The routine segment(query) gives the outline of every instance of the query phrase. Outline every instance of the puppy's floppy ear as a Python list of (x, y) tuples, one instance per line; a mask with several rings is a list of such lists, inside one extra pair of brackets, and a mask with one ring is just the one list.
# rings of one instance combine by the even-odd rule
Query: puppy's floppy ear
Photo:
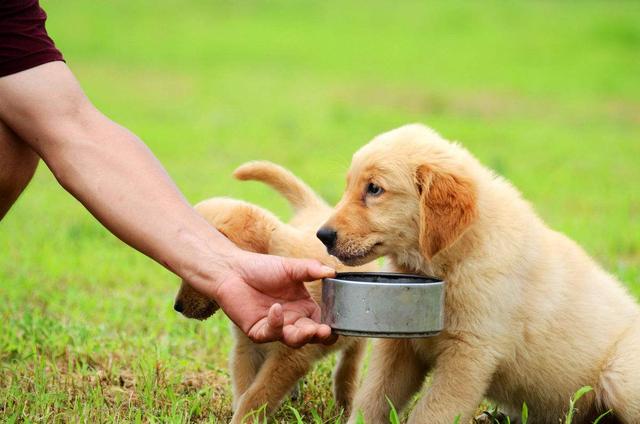
[(415, 179), (420, 199), (419, 245), (423, 256), (429, 260), (439, 252), (452, 244), (459, 239), (472, 222), (476, 215), (476, 197), (473, 185), (469, 180), (449, 173), (434, 170), (427, 165), (422, 165), (416, 170)]

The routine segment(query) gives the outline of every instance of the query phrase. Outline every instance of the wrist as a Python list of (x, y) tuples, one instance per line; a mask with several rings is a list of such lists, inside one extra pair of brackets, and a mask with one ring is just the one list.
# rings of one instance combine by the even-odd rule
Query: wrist
[(215, 301), (220, 300), (221, 288), (226, 279), (232, 278), (232, 274), (236, 272), (238, 259), (244, 252), (220, 233), (209, 228), (207, 237), (195, 237), (191, 234), (180, 234), (181, 245), (188, 246), (183, 251), (184, 255), (180, 264), (174, 271), (200, 293)]

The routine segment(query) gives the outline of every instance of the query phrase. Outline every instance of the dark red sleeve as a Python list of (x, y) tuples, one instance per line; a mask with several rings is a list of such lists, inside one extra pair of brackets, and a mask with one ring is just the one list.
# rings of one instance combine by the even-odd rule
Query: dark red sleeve
[(0, 0), (0, 77), (15, 73), (52, 61), (64, 61), (63, 56), (55, 46), (54, 42), (48, 35), (45, 28), (46, 14), (39, 4), (38, 0)]

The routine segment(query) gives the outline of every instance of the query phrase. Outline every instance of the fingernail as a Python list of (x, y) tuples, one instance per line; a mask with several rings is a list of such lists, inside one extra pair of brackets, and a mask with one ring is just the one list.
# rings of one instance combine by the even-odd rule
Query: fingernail
[(332, 268), (323, 265), (321, 268), (322, 273), (328, 275), (333, 275), (335, 274), (335, 270)]

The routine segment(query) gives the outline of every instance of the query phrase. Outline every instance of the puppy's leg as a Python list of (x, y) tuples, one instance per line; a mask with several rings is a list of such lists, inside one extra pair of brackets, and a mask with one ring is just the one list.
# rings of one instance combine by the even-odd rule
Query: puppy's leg
[(253, 416), (248, 422), (263, 422), (264, 415), (270, 415), (280, 404), (285, 397), (292, 389), (298, 380), (304, 376), (318, 357), (317, 353), (318, 347), (309, 345), (297, 350), (290, 349), (283, 346), (269, 354), (253, 382), (240, 398), (231, 422), (235, 424), (240, 424), (250, 414), (266, 405), (266, 409), (258, 416)]
[(460, 423), (467, 423), (478, 405), (482, 400), (495, 369), (496, 362), (488, 345), (473, 344), (459, 337), (450, 342), (444, 341), (443, 349), (438, 356), (436, 365), (434, 369), (432, 384), (426, 395), (421, 398), (412, 413), (408, 421), (409, 424), (431, 423), (436, 424), (451, 424), (460, 415)]
[(333, 382), (334, 398), (338, 406), (344, 409), (346, 417), (349, 414), (355, 392), (358, 386), (358, 382), (359, 370), (365, 350), (366, 344), (366, 340), (360, 339), (354, 339), (351, 343), (341, 354), (339, 361), (333, 373)]
[(400, 340), (382, 339), (374, 342), (373, 347), (373, 353), (369, 365), (369, 369), (362, 386), (357, 392), (349, 423), (356, 423), (359, 413), (363, 412), (366, 423), (378, 423), (387, 422), (390, 408), (387, 399), (388, 398), (398, 410), (402, 409), (410, 398), (421, 386), (428, 368), (417, 356), (409, 340)]
[(618, 344), (609, 362), (605, 367), (595, 390), (598, 403), (603, 406), (603, 410), (612, 409), (616, 417), (626, 424), (639, 423), (640, 419), (640, 325), (637, 321), (628, 331)]
[(237, 334), (241, 331), (234, 327), (236, 341), (233, 348), (229, 361), (233, 394), (233, 407), (234, 411), (237, 409), (239, 400), (254, 381), (259, 370), (263, 364), (265, 357), (261, 347), (252, 343), (248, 338), (242, 334)]

